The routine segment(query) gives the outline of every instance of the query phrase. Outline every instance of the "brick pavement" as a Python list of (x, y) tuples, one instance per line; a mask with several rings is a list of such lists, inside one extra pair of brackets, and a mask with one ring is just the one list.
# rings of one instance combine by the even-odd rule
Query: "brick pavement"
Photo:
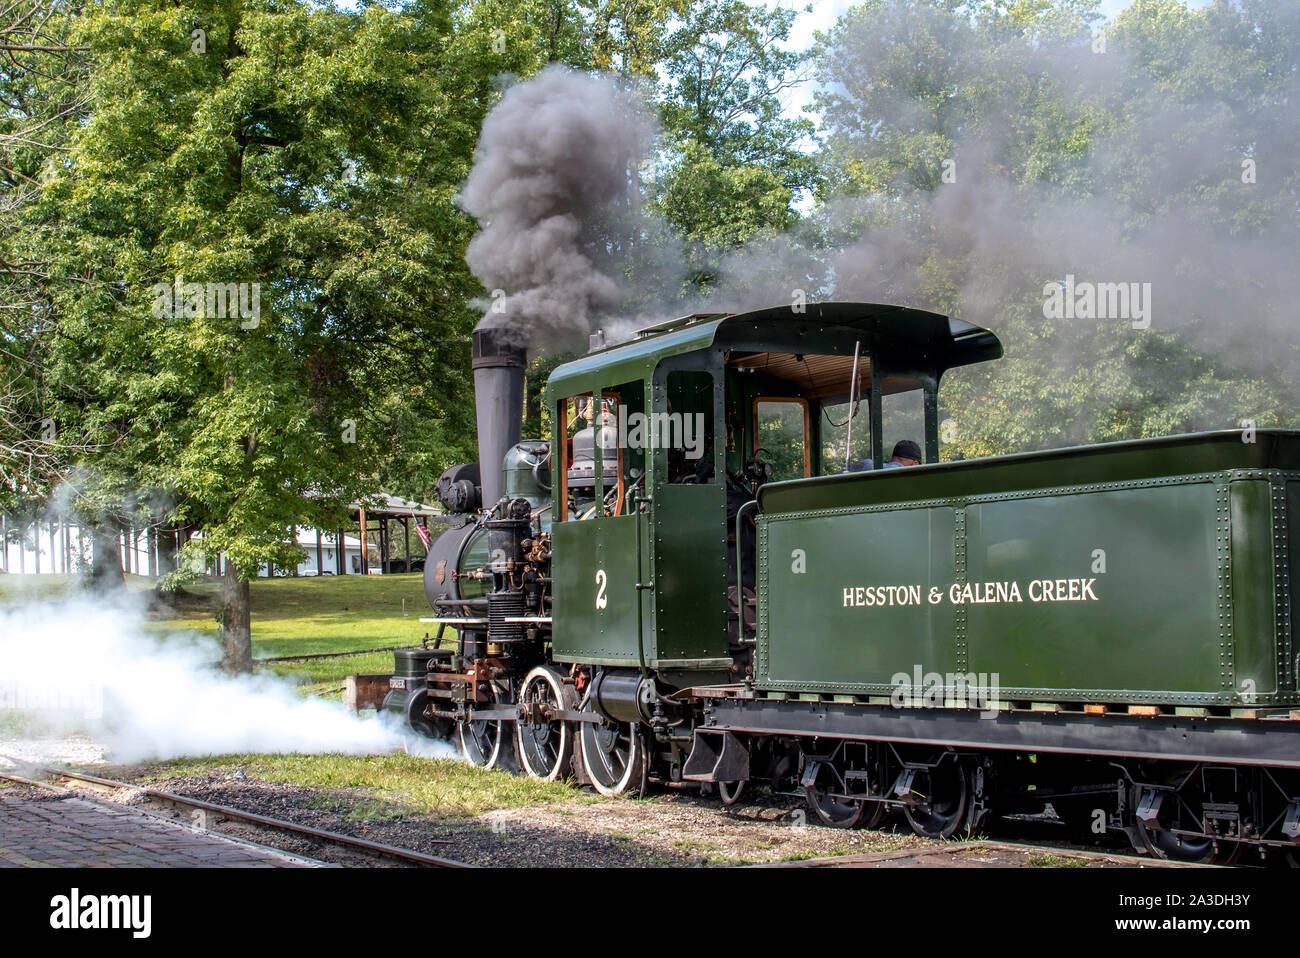
[(209, 832), (197, 832), (183, 824), (152, 818), (129, 808), (106, 805), (76, 797), (20, 799), (0, 797), (0, 867), (301, 867), (309, 863), (287, 853), (255, 847)]

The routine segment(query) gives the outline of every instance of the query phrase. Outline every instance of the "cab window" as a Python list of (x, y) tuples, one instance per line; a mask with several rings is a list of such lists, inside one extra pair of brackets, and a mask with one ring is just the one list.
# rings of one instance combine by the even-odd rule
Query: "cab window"
[(850, 471), (864, 471), (872, 459), (869, 399), (863, 397), (855, 399), (853, 403), (822, 403), (820, 407), (820, 475), (827, 475)]
[(560, 437), (565, 451), (565, 464), (558, 496), (569, 503), (558, 519), (598, 519), (626, 514), (634, 491), (642, 487), (647, 450), (629, 434), (629, 422), (634, 426), (644, 417), (644, 384), (634, 381), (602, 390), (598, 394), (584, 393), (560, 401), (557, 408)]
[(888, 463), (895, 444), (903, 440), (914, 441), (924, 450), (926, 432), (925, 425), (924, 391), (918, 388), (892, 393), (885, 393), (882, 397), (883, 438), (882, 458)]
[(707, 371), (678, 370), (669, 372), (666, 378), (666, 408), (648, 424), (655, 448), (662, 450), (660, 454), (667, 482), (674, 484), (717, 484), (721, 478), (715, 474), (714, 447), (714, 377)]
[(758, 455), (772, 467), (771, 482), (810, 476), (809, 421), (809, 404), (803, 398), (773, 397), (759, 397), (754, 401), (752, 454)]

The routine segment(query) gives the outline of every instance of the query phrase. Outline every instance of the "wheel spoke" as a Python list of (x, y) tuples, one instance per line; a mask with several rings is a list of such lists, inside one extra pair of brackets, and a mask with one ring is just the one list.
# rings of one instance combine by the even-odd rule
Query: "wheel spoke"
[[(639, 727), (631, 723), (610, 724), (607, 720), (597, 723), (583, 721), (580, 736), (583, 758), (591, 782), (598, 792), (608, 795), (639, 793), (643, 790), (647, 768), (645, 750), (641, 744)], [(589, 703), (585, 710), (593, 711)]]
[(525, 678), (520, 697), (526, 705), (522, 715), (539, 717), (536, 721), (521, 717), (517, 723), (517, 735), (519, 758), (525, 772), (535, 779), (551, 781), (563, 778), (568, 774), (571, 766), (574, 733), (569, 723), (561, 719), (540, 718), (541, 714), (576, 708), (576, 694), (571, 685), (566, 685), (560, 673), (550, 666), (537, 666)]

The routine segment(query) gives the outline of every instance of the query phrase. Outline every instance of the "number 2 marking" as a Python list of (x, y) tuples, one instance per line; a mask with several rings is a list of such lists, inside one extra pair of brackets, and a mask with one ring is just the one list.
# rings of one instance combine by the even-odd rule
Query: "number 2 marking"
[(596, 583), (598, 588), (595, 601), (595, 605), (598, 610), (603, 610), (607, 604), (607, 599), (605, 594), (607, 583), (607, 577), (606, 572), (602, 569), (596, 570)]

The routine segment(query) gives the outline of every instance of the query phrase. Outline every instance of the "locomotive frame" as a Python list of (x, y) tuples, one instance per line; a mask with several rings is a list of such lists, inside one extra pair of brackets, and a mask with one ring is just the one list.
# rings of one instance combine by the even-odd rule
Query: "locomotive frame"
[[(440, 631), (435, 647), (401, 652), (387, 705), (425, 733), (457, 738), (468, 760), (549, 779), (571, 776), (608, 794), (642, 792), (650, 779), (715, 785), (732, 802), (752, 779), (801, 789), (817, 821), (842, 828), (875, 823), (892, 808), (921, 835), (944, 837), (975, 828), (988, 812), (1053, 810), (1063, 821), (1123, 830), (1141, 852), (1191, 861), (1238, 861), (1243, 852), (1293, 854), (1300, 843), (1300, 663), (1292, 639), (1297, 555), (1290, 521), (1300, 503), (1300, 433), (1277, 430), (1202, 434), (940, 463), (937, 390), (946, 371), (1003, 355), (994, 333), (943, 315), (889, 305), (830, 303), (680, 318), (557, 368), (549, 380), (551, 443), (519, 443), (523, 351), (499, 329), (474, 334), (482, 487), (467, 467), (452, 467), (439, 483), (454, 520), (426, 561), (425, 584)], [(831, 471), (822, 414), (858, 396), (874, 469)], [(885, 397), (919, 398), (926, 465), (884, 469)], [(760, 447), (759, 402), (803, 404), (802, 437), (786, 451), (795, 476), (776, 481)], [(628, 414), (671, 426), (673, 415), (700, 417), (699, 457), (653, 442), (631, 449), (622, 427)], [(458, 630), (454, 648), (441, 643), (446, 627)]]

